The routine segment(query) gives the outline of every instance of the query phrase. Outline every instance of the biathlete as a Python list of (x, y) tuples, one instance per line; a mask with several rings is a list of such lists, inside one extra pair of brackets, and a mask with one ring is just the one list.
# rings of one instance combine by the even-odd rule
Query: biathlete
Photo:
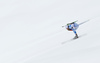
[(69, 31), (73, 31), (75, 35), (74, 39), (78, 38), (78, 35), (76, 31), (78, 28), (79, 26), (80, 25), (75, 22), (71, 22), (73, 23), (67, 23), (69, 24), (65, 25), (65, 28)]

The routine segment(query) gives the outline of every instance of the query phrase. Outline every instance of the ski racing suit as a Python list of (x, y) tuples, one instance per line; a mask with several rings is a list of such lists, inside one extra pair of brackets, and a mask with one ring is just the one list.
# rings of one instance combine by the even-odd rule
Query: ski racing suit
[(65, 28), (69, 31), (73, 31), (78, 38), (78, 36), (76, 30), (78, 29), (79, 25), (78, 24), (74, 22), (75, 23), (70, 23), (70, 24), (65, 26)]

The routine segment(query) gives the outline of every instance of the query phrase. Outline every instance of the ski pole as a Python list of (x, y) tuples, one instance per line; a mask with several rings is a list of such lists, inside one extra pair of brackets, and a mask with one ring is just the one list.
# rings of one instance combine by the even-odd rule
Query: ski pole
[(79, 24), (80, 25), (85, 23), (91, 20), (89, 19)]

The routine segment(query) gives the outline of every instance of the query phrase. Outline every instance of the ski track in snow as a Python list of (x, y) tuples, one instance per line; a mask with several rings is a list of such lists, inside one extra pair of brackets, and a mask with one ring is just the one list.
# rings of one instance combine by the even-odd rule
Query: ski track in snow
[[(100, 11), (99, 6), (100, 6), (99, 2), (100, 2), (99, 0), (82, 0), (84, 1), (76, 0), (52, 0), (9, 0), (1, 0), (0, 5), (0, 63), (100, 63), (100, 37), (99, 39), (100, 33), (100, 24), (99, 26), (100, 20)], [(77, 24), (78, 23), (82, 23), (84, 21), (88, 20), (89, 19), (91, 20), (87, 22), (82, 25), (80, 25), (77, 31), (77, 33), (81, 37), (75, 40), (70, 40), (74, 37), (74, 33), (73, 32), (69, 32), (64, 28), (61, 27), (61, 26), (73, 21), (78, 20)]]

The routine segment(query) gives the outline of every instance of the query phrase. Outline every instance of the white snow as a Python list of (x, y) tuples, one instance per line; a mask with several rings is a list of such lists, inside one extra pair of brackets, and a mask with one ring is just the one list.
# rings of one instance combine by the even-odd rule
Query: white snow
[[(1, 0), (0, 3), (0, 63), (100, 63), (100, 1), (98, 0)], [(77, 31), (78, 35), (81, 36), (80, 38), (72, 41), (68, 41), (74, 37), (74, 33), (72, 32), (67, 31), (65, 28), (62, 28), (62, 25), (66, 25), (68, 23), (77, 20), (79, 21), (76, 23), (80, 23), (89, 19), (90, 19), (90, 21), (80, 26)], [(61, 44), (64, 42), (66, 42), (65, 44)]]

